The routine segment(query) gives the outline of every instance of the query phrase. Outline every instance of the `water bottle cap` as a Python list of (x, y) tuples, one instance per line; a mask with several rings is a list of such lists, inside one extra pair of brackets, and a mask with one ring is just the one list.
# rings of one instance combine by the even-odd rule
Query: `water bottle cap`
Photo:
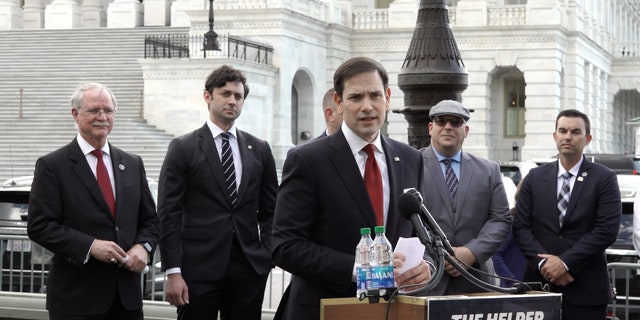
[(371, 234), (371, 229), (367, 227), (365, 228), (361, 228), (360, 230), (360, 234), (363, 235), (367, 234)]
[(383, 226), (377, 226), (374, 228), (375, 232), (376, 233), (385, 233), (385, 227)]

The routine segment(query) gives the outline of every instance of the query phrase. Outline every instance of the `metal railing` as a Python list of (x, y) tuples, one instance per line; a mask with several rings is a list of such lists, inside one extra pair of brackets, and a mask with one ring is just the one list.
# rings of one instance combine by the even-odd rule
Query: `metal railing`
[(640, 313), (640, 283), (639, 279), (640, 263), (614, 262), (608, 264), (610, 280), (615, 296), (613, 303), (609, 305), (610, 315), (610, 319), (625, 319), (623, 320), (635, 319)]
[[(27, 235), (0, 235), (0, 264), (2, 268), (0, 279), (0, 296), (10, 296), (14, 299), (32, 299), (39, 297), (44, 301), (44, 297), (42, 293), (46, 292), (46, 279), (49, 273), (49, 267), (53, 257), (52, 253), (28, 239)], [(161, 263), (158, 252), (155, 254), (150, 271), (144, 275), (141, 281), (145, 306), (145, 316), (149, 312), (162, 314), (169, 312), (168, 318), (175, 317), (175, 308), (166, 303), (164, 291), (166, 276), (161, 270)], [(276, 267), (271, 272), (267, 281), (263, 304), (263, 319), (270, 319), (275, 311), (290, 279), (290, 274)], [(0, 319), (7, 315), (0, 302)], [(40, 300), (33, 309), (37, 312), (40, 304), (44, 311), (44, 303)]]
[(273, 46), (231, 35), (220, 35), (218, 39), (220, 51), (204, 50), (203, 49), (205, 39), (204, 35), (184, 35), (168, 34), (166, 35), (151, 35), (145, 37), (144, 59), (200, 58), (215, 57), (221, 57), (234, 58), (263, 64), (272, 65), (273, 61)]

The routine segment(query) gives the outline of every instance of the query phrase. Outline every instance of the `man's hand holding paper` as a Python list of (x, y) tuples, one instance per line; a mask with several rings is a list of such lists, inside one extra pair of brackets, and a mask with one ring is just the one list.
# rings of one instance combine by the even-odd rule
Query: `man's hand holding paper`
[[(423, 284), (431, 279), (431, 268), (428, 263), (423, 260), (425, 248), (418, 238), (403, 238), (401, 237), (398, 242), (394, 251), (394, 273), (396, 284), (399, 287), (412, 284)], [(408, 287), (404, 290), (413, 290), (418, 288), (416, 287)]]

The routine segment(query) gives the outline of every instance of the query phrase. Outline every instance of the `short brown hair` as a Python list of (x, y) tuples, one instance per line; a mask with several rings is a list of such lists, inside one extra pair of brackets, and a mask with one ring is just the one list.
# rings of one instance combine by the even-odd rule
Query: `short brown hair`
[(246, 78), (243, 72), (232, 67), (227, 65), (222, 65), (216, 69), (211, 72), (208, 76), (205, 82), (205, 90), (211, 94), (213, 93), (213, 89), (225, 86), (227, 82), (242, 82), (244, 89), (244, 100), (248, 96), (249, 88), (246, 82)]
[(574, 118), (578, 117), (583, 119), (585, 123), (585, 135), (589, 135), (590, 133), (590, 121), (587, 115), (575, 109), (567, 109), (562, 111), (558, 114), (558, 115), (555, 122), (555, 128), (557, 131), (558, 122), (559, 118), (564, 117)]
[(356, 75), (371, 71), (377, 71), (379, 74), (382, 80), (385, 91), (388, 86), (388, 74), (382, 64), (372, 58), (364, 57), (354, 57), (341, 64), (335, 72), (333, 80), (335, 92), (341, 97), (344, 89), (344, 83), (351, 78)]

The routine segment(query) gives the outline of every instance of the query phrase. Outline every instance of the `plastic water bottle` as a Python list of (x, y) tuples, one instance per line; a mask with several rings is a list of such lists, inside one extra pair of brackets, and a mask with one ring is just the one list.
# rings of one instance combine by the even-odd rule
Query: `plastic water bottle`
[(371, 281), (371, 285), (370, 289), (380, 289), (380, 296), (385, 295), (386, 291), (385, 289), (394, 287), (393, 258), (393, 250), (392, 246), (385, 235), (385, 226), (375, 226), (375, 238), (372, 245)]
[(370, 263), (371, 265), (371, 247), (373, 242), (371, 236), (371, 228), (361, 228), (360, 230), (361, 238), (356, 247), (355, 257), (357, 292), (356, 297), (361, 300), (365, 299), (371, 276)]

